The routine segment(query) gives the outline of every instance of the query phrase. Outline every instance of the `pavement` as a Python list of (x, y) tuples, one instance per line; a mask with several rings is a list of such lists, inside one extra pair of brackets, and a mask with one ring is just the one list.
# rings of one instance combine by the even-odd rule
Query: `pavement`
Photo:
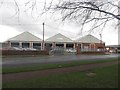
[(19, 66), (23, 66), (37, 64), (53, 63), (60, 63), (74, 61), (79, 61), (83, 60), (90, 61), (88, 60), (92, 61), (99, 60), (103, 59), (112, 58), (120, 57), (120, 54), (112, 54), (108, 55), (64, 55), (52, 56), (54, 55), (48, 56), (50, 55), (46, 56), (16, 56), (18, 57), (14, 56), (10, 56), (2, 57), (2, 63), (0, 65), (2, 65), (4, 67)]

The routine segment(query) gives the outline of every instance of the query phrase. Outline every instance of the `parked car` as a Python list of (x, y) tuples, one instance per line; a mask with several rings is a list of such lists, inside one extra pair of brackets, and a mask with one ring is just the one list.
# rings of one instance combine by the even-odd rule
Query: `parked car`
[(14, 50), (23, 50), (21, 48), (17, 47), (13, 47)]
[(72, 48), (68, 48), (70, 49), (66, 49), (66, 52), (71, 53), (76, 53), (76, 49)]
[(69, 52), (75, 53), (76, 51), (77, 50), (72, 48), (68, 50), (71, 51)]
[(22, 50), (29, 51), (36, 51), (38, 49), (32, 48), (22, 48)]
[(25, 48), (28, 50), (36, 51), (38, 49), (32, 48)]

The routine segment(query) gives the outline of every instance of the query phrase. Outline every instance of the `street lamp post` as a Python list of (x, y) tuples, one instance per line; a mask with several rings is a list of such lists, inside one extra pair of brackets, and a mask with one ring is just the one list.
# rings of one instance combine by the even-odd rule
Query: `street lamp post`
[(100, 34), (100, 42), (102, 45), (102, 34)]
[(44, 24), (45, 25), (43, 21), (43, 46), (42, 44), (43, 47), (42, 47), (44, 51)]
[(102, 34), (100, 34), (100, 40), (101, 50), (102, 48)]

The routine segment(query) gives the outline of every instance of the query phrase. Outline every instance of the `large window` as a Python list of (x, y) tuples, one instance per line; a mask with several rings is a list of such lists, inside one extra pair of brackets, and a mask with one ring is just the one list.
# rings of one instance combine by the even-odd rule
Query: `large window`
[(11, 43), (11, 47), (19, 47), (19, 43)]
[(29, 48), (29, 43), (22, 43), (22, 48)]
[(57, 47), (64, 47), (64, 44), (56, 44)]
[(66, 48), (73, 48), (74, 44), (66, 44)]
[(52, 47), (52, 43), (45, 43), (45, 46), (48, 47)]
[(83, 43), (82, 45), (82, 49), (80, 50), (85, 51), (90, 51), (90, 44), (88, 43)]
[(81, 50), (81, 44), (78, 44), (78, 46)]
[(41, 43), (33, 43), (33, 48), (40, 49), (41, 47)]
[(52, 43), (45, 43), (45, 46), (46, 50), (52, 50)]

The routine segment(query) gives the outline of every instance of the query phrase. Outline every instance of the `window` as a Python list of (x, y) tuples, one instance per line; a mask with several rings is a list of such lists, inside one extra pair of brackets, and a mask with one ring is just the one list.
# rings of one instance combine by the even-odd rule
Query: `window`
[(29, 48), (29, 43), (22, 43), (22, 48)]
[(41, 47), (41, 43), (33, 43), (33, 48), (40, 49)]
[(19, 47), (19, 43), (11, 43), (11, 47)]

